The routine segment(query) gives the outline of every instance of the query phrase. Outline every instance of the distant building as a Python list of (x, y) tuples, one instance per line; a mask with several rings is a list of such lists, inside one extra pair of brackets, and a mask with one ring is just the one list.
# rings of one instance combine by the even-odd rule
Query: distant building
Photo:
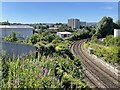
[(98, 24), (95, 22), (88, 22), (87, 21), (86, 26), (96, 26)]
[(72, 35), (72, 33), (68, 32), (56, 32), (58, 33), (56, 34), (62, 38), (68, 37)]
[(120, 29), (114, 29), (114, 37), (120, 36)]
[(0, 38), (7, 36), (8, 36), (13, 32), (15, 32), (17, 35), (17, 33), (21, 35), (17, 37), (22, 38), (25, 39), (28, 35), (28, 37), (32, 37), (31, 36), (33, 33), (33, 27), (24, 25), (0, 25)]
[(81, 27), (82, 26), (86, 26), (86, 22), (80, 22)]
[(68, 19), (68, 26), (71, 26), (72, 29), (77, 28), (80, 26), (80, 22), (79, 19)]

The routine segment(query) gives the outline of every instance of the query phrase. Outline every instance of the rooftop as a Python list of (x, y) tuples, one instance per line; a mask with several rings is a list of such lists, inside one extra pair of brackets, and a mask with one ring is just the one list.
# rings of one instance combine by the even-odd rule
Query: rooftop
[(0, 25), (0, 28), (33, 28), (33, 27), (25, 25)]

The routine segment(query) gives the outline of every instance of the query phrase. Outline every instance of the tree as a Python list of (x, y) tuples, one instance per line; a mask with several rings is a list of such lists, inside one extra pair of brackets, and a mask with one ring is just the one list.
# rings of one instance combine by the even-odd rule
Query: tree
[(116, 24), (118, 23), (113, 23), (114, 25), (114, 29), (120, 29), (120, 25)]
[(95, 43), (99, 40), (98, 39), (96, 35), (93, 35), (91, 39), (92, 44), (93, 43)]
[(106, 17), (106, 16), (102, 18), (98, 23), (96, 27), (96, 36), (97, 34), (99, 38), (103, 37), (101, 38), (106, 37), (106, 35), (109, 35), (113, 33), (114, 28), (113, 19), (110, 17)]
[(9, 21), (8, 20), (5, 22), (0, 23), (3, 25), (10, 25)]
[(114, 24), (114, 29), (120, 29), (120, 20), (117, 20)]
[(105, 45), (106, 46), (114, 45), (115, 39), (113, 35), (109, 35), (108, 37), (107, 35), (103, 42)]
[(37, 34), (33, 34), (30, 40), (31, 40), (32, 44), (35, 44), (40, 41), (39, 39), (39, 35)]
[(14, 42), (19, 40), (17, 37), (15, 32), (12, 32), (9, 36), (1, 38), (6, 41)]
[(14, 32), (13, 31), (11, 35), (10, 35), (12, 39), (12, 41), (17, 41), (16, 33)]

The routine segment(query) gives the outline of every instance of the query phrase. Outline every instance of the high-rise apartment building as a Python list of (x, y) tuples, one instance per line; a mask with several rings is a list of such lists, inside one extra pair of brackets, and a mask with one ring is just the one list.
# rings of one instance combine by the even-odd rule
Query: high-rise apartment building
[(68, 19), (68, 26), (71, 26), (72, 29), (77, 28), (80, 26), (80, 20), (78, 19)]

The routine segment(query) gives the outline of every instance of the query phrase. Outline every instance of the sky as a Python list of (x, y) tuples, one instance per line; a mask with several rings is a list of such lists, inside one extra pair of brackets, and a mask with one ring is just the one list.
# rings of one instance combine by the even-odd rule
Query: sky
[(67, 23), (67, 20), (70, 18), (77, 18), (81, 20), (79, 21), (94, 22), (98, 22), (103, 16), (107, 16), (112, 17), (115, 22), (118, 18), (118, 3), (116, 2), (2, 2), (2, 13), (1, 11), (2, 18), (0, 18), (0, 21), (4, 21), (8, 20), (10, 22), (27, 23)]

